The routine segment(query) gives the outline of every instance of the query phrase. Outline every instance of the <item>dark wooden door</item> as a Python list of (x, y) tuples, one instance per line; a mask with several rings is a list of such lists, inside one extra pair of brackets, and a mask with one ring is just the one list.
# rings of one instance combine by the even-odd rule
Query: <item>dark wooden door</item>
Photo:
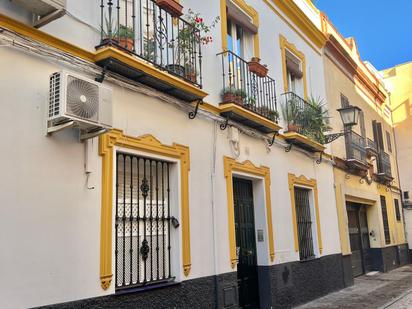
[(370, 251), (369, 234), (367, 223), (367, 218), (365, 206), (363, 206), (360, 204), (352, 203), (348, 203), (347, 206), (348, 220), (348, 224), (352, 257), (351, 255), (353, 276), (356, 277), (361, 275), (372, 270), (372, 259)]
[(254, 218), (253, 189), (251, 180), (233, 178), (234, 202), (236, 243), (239, 261), (238, 262), (237, 271), (239, 294), (239, 305), (244, 308), (259, 308), (259, 300), (257, 266), (257, 259)]

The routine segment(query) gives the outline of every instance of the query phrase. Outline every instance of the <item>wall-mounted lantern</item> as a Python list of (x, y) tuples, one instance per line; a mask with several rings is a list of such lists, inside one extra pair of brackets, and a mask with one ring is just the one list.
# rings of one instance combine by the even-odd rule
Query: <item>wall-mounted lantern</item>
[(346, 133), (351, 131), (351, 127), (357, 125), (358, 121), (359, 121), (359, 117), (361, 110), (359, 107), (350, 105), (349, 106), (338, 109), (337, 110), (340, 114), (344, 127), (345, 128), (343, 132), (325, 135), (325, 144), (331, 143), (332, 142), (340, 137), (345, 135)]

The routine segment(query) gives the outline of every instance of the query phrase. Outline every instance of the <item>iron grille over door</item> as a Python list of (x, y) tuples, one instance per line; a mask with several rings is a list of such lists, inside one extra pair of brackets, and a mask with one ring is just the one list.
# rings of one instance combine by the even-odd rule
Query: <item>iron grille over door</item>
[(116, 289), (138, 286), (166, 281), (173, 279), (171, 271), (171, 242), (170, 227), (171, 223), (170, 206), (170, 188), (169, 184), (170, 164), (166, 162), (127, 154), (118, 153), (116, 157), (116, 208), (115, 223), (116, 237), (115, 241)]
[(300, 257), (301, 261), (315, 257), (313, 244), (312, 225), (312, 221), (310, 208), (309, 195), (310, 190), (302, 188), (294, 187), (295, 198), (296, 216), (298, 231), (299, 249)]

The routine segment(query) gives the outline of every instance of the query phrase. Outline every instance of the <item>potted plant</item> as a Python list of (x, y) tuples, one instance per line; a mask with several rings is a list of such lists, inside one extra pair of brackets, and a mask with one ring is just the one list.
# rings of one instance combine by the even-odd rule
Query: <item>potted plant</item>
[(247, 97), (243, 105), (245, 107), (251, 110), (255, 110), (256, 108), (256, 98), (252, 96), (247, 96)]
[(312, 95), (307, 102), (308, 105), (302, 111), (302, 116), (305, 120), (305, 126), (302, 127), (301, 133), (310, 138), (322, 144), (325, 142), (325, 137), (324, 139), (325, 132), (330, 131), (331, 129), (328, 123), (329, 121), (328, 110), (324, 109), (325, 104), (323, 99), (318, 98), (314, 98)]
[(302, 113), (301, 109), (298, 104), (294, 98), (291, 98), (286, 101), (281, 107), (282, 107), (282, 115), (285, 122), (286, 120), (287, 126), (287, 132), (300, 132), (301, 126)]
[(274, 122), (277, 122), (279, 117), (279, 114), (277, 110), (270, 109), (268, 106), (263, 106), (259, 107), (258, 110), (257, 110), (259, 114), (269, 119)]
[(236, 101), (234, 102), (240, 105), (243, 105), (245, 102), (246, 97), (247, 99), (247, 94), (245, 90), (241, 89), (237, 89), (235, 93)]
[(120, 25), (119, 30), (119, 45), (131, 51), (134, 49), (134, 32), (132, 28), (124, 25)]
[(169, 43), (169, 48), (174, 49), (174, 63), (167, 66), (167, 70), (174, 72), (185, 72), (179, 75), (191, 81), (196, 81), (197, 74), (195, 61), (197, 61), (194, 57), (198, 51), (197, 52), (197, 47), (199, 44), (206, 45), (212, 42), (213, 40), (211, 36), (207, 35), (216, 25), (220, 18), (216, 17), (210, 25), (207, 25), (201, 17), (199, 13), (194, 13), (190, 8), (185, 16), (185, 18), (189, 24), (179, 28), (177, 35), (173, 41)]
[(174, 17), (180, 17), (182, 14), (183, 6), (176, 1), (174, 0), (156, 0), (156, 4), (162, 9), (166, 11), (172, 15)]
[(223, 103), (235, 103), (236, 101), (236, 91), (234, 88), (230, 87), (226, 87), (221, 91), (221, 95)]
[(262, 77), (266, 77), (268, 72), (268, 70), (267, 66), (260, 63), (260, 58), (256, 57), (252, 57), (252, 58), (248, 63), (248, 67), (250, 72), (255, 73), (257, 76)]
[(106, 15), (105, 18), (105, 28), (102, 24), (101, 29), (103, 39), (102, 40), (101, 45), (107, 45), (114, 41), (114, 42), (118, 43), (118, 30), (112, 20), (109, 21), (109, 20)]
[(144, 59), (153, 63), (156, 63), (156, 58), (155, 54), (156, 48), (156, 42), (154, 38), (155, 37), (149, 37), (151, 38), (145, 37), (144, 38), (143, 51), (143, 55)]

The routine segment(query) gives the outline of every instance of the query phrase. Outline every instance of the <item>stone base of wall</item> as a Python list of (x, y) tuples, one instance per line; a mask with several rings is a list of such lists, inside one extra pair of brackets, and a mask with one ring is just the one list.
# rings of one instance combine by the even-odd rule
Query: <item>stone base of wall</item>
[(304, 262), (294, 262), (271, 266), (271, 278), (272, 288), (271, 299), (273, 308), (290, 308), (299, 304), (304, 303), (345, 287), (344, 280), (343, 263), (341, 254), (335, 254)]
[(345, 287), (351, 286), (354, 284), (354, 280), (352, 268), (352, 264), (351, 255), (344, 255), (346, 256), (342, 256), (343, 275), (344, 283)]
[(408, 244), (399, 245), (382, 248), (370, 248), (371, 252), (373, 261), (373, 266), (374, 270), (383, 272), (387, 272), (404, 265), (410, 263), (410, 260)]
[[(142, 291), (133, 291), (119, 295), (113, 295), (47, 306), (41, 308), (73, 309), (82, 308), (92, 309), (103, 308), (107, 309), (128, 308), (222, 308), (238, 308), (237, 272), (229, 273), (190, 280), (160, 288)], [(269, 266), (258, 266), (260, 308), (288, 308), (309, 301), (345, 287), (344, 260), (340, 254), (335, 254), (303, 262), (293, 262)]]

